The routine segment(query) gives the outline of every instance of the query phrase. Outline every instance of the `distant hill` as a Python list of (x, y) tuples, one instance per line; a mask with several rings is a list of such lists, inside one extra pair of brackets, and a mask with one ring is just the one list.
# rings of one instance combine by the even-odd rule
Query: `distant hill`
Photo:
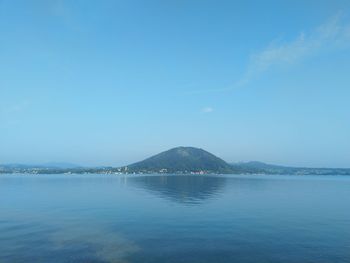
[(62, 162), (48, 162), (50, 163), (38, 164), (15, 164), (17, 163), (11, 164), (0, 164), (0, 168), (7, 169), (32, 169), (37, 168), (56, 169), (69, 169), (80, 168), (81, 166), (75, 164)]
[(350, 169), (344, 168), (317, 168), (295, 167), (290, 167), (277, 165), (273, 165), (255, 161), (240, 163), (232, 163), (231, 166), (234, 173), (249, 174), (268, 174), (291, 175), (350, 175)]
[(66, 169), (81, 168), (81, 166), (71, 163), (63, 162), (48, 162), (50, 163), (45, 163), (41, 165), (42, 167), (51, 168), (57, 168)]
[(177, 147), (164, 152), (160, 153), (142, 161), (127, 166), (128, 171), (141, 172), (157, 172), (174, 173), (178, 172), (182, 173), (191, 172), (198, 172), (203, 171), (213, 173), (227, 173), (232, 172), (232, 167), (227, 163), (223, 160), (208, 152), (202, 149), (191, 147)]
[(290, 167), (287, 167), (276, 165), (267, 164), (262, 162), (256, 161), (249, 161), (251, 162), (246, 162), (232, 163), (230, 164), (233, 170), (244, 173), (258, 173), (271, 170), (272, 171), (276, 171), (283, 170)]

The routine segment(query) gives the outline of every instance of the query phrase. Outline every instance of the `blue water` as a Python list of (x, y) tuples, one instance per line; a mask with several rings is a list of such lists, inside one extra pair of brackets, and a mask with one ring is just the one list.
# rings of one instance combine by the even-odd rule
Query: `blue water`
[(255, 176), (157, 176), (45, 175), (1, 175), (0, 180), (0, 262), (161, 262), (188, 263), (205, 262), (252, 262), (256, 263), (273, 262), (301, 263), (306, 262), (350, 262), (350, 177), (335, 176), (331, 177)]

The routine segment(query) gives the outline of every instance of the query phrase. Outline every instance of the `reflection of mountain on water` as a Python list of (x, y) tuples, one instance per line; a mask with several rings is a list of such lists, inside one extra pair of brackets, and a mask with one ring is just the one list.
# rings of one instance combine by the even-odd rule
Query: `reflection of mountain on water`
[(191, 204), (198, 204), (207, 199), (212, 198), (221, 193), (226, 183), (226, 178), (222, 177), (191, 175), (172, 175), (166, 176), (145, 176), (135, 177), (130, 180), (131, 183), (161, 197), (169, 199), (177, 202)]

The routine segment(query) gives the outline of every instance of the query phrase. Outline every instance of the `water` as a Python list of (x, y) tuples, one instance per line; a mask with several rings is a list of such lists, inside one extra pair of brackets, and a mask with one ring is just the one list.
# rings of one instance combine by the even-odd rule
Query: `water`
[(350, 262), (350, 177), (324, 177), (260, 176), (147, 176), (55, 175), (25, 176), (3, 175), (0, 178), (0, 262), (161, 262), (188, 263), (205, 262), (255, 262), (259, 263), (274, 262), (300, 263), (305, 262)]

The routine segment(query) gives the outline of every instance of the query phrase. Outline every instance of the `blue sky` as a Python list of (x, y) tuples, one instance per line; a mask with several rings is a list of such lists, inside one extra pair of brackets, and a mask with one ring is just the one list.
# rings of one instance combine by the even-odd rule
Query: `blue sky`
[(0, 163), (40, 163), (52, 161), (62, 161), (88, 165), (124, 165), (175, 146), (192, 146), (204, 148), (228, 161), (243, 161), (256, 160), (285, 165), (308, 166), (350, 167), (350, 1), (198, 1), (32, 1), (0, 0)]

